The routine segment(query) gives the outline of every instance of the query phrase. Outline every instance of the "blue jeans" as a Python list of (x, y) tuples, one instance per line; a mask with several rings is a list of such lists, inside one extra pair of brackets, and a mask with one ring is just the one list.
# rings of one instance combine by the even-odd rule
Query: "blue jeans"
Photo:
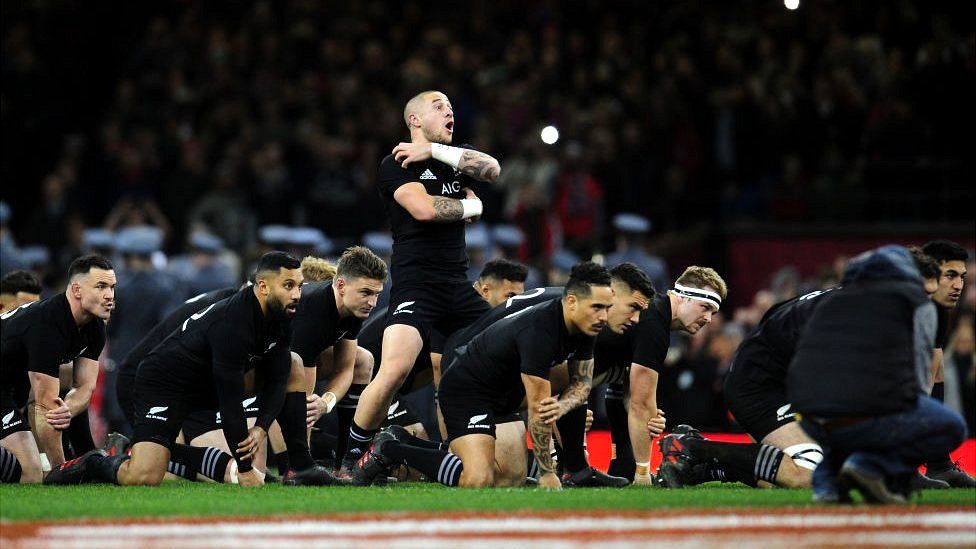
[(961, 444), (965, 437), (966, 427), (962, 418), (939, 402), (922, 394), (914, 410), (876, 417), (848, 427), (828, 431), (822, 426), (806, 419), (800, 422), (805, 431), (823, 447), (824, 459), (814, 472), (812, 482), (815, 493), (837, 492), (837, 475), (844, 462), (848, 459), (859, 466), (891, 479), (903, 478), (913, 473), (924, 463), (942, 458)]

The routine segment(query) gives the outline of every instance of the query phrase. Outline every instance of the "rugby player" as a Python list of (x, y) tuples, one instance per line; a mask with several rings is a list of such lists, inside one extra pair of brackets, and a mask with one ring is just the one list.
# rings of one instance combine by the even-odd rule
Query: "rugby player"
[[(957, 305), (963, 294), (966, 274), (966, 263), (969, 257), (968, 252), (957, 243), (945, 240), (935, 240), (924, 245), (922, 251), (939, 263), (938, 289), (931, 296), (937, 307), (938, 317), (938, 327), (933, 360), (935, 388), (931, 394), (940, 401), (944, 400), (944, 387), (943, 383), (944, 365), (943, 350), (948, 341), (951, 331), (950, 313)], [(976, 487), (976, 479), (962, 470), (947, 455), (940, 459), (926, 464), (926, 475), (930, 478), (947, 482), (951, 487)]]
[[(41, 473), (40, 452), (44, 452), (53, 467), (63, 464), (62, 431), (70, 425), (71, 419), (89, 406), (98, 375), (98, 357), (105, 343), (105, 324), (113, 310), (116, 279), (112, 262), (100, 256), (86, 255), (73, 260), (68, 270), (68, 286), (65, 292), (38, 302), (30, 301), (0, 316), (2, 343), (0, 369), (0, 444), (3, 448), (4, 481), (38, 482)], [(61, 364), (72, 363), (73, 386), (63, 399), (59, 397)], [(33, 395), (33, 434), (23, 411), (29, 392)]]
[[(254, 278), (254, 284), (192, 315), (147, 355), (138, 368), (135, 390), (136, 421), (131, 455), (105, 456), (104, 452), (94, 451), (51, 471), (44, 481), (51, 484), (73, 484), (83, 482), (109, 482), (125, 485), (159, 485), (170, 461), (179, 464), (199, 463), (207, 449), (174, 443), (184, 420), (191, 411), (219, 408), (225, 437), (237, 463), (239, 484), (246, 487), (263, 486), (263, 477), (250, 463), (266, 440), (268, 428), (281, 409), (286, 390), (304, 390), (304, 370), (296, 367), (289, 351), (291, 318), (295, 313), (301, 293), (302, 276), (298, 259), (283, 252), (269, 252), (260, 258)], [(261, 385), (258, 401), (260, 409), (255, 426), (248, 430), (241, 402), (247, 394), (253, 394), (256, 385)], [(304, 434), (304, 420), (299, 416), (298, 427)], [(319, 467), (322, 478), (329, 478), (328, 472)], [(227, 467), (218, 463), (217, 470)]]
[[(635, 484), (650, 485), (653, 479), (650, 470), (650, 442), (663, 431), (664, 422), (656, 400), (658, 372), (664, 366), (673, 330), (694, 334), (710, 323), (727, 295), (727, 284), (715, 270), (709, 267), (689, 266), (678, 278), (673, 288), (665, 294), (644, 295), (639, 277), (632, 272), (628, 277), (635, 304), (647, 303), (638, 299), (646, 297), (653, 299), (640, 313), (639, 319), (630, 330), (605, 330), (597, 340), (595, 356), (597, 369), (620, 373), (609, 380), (607, 406), (615, 457), (608, 472), (631, 478)], [(629, 405), (623, 413), (624, 403), (629, 397)]]
[(41, 282), (37, 275), (29, 271), (18, 270), (9, 272), (0, 279), (0, 314), (7, 312), (29, 302), (39, 301), (42, 289)]
[[(774, 305), (742, 343), (736, 353), (726, 379), (724, 389), (730, 412), (755, 443), (749, 444), (724, 443), (704, 440), (696, 431), (687, 426), (679, 426), (676, 432), (661, 441), (663, 461), (659, 471), (662, 485), (673, 488), (714, 480), (729, 482), (739, 481), (751, 486), (772, 485), (788, 488), (810, 488), (813, 472), (823, 459), (823, 450), (800, 426), (787, 396), (786, 377), (800, 338), (808, 321), (824, 298), (837, 289), (831, 288), (809, 293)], [(932, 259), (918, 251), (912, 256), (931, 292), (938, 270)], [(946, 487), (928, 483), (929, 488)]]
[(451, 146), (455, 115), (446, 94), (435, 91), (425, 91), (410, 99), (403, 110), (412, 141), (398, 144), (382, 161), (378, 173), (379, 191), (391, 224), (394, 246), (391, 262), (392, 284), (387, 326), (384, 332), (381, 367), (362, 394), (349, 433), (349, 443), (342, 469), (347, 474), (349, 465), (360, 457), (385, 417), (394, 395), (406, 379), (435, 327), (446, 336), (474, 321), (490, 308), (466, 279), (467, 261), (464, 236), (464, 225), (482, 214), (482, 204), (470, 187), (477, 182), (496, 182), (500, 173), (499, 163), (489, 155), (471, 149)]
[[(368, 451), (356, 465), (355, 476), (363, 484), (382, 474), (392, 465), (405, 463), (444, 485), (465, 487), (516, 486), (525, 483), (526, 463), (520, 452), (499, 452), (495, 448), (521, 446), (525, 439), (525, 428), (516, 414), (525, 399), (528, 410), (528, 428), (534, 449), (547, 449), (551, 447), (553, 424), (571, 410), (584, 404), (591, 386), (593, 369), (592, 355), (595, 337), (606, 323), (608, 311), (613, 304), (610, 273), (591, 261), (574, 267), (562, 297), (513, 313), (489, 326), (457, 351), (441, 382), (439, 396), (450, 443), (450, 452), (417, 447), (399, 442), (392, 433), (385, 431), (376, 437)], [(541, 473), (539, 485), (550, 490), (562, 487), (549, 451), (536, 451), (535, 456)], [(559, 398), (553, 397), (549, 370), (566, 361), (570, 382)]]

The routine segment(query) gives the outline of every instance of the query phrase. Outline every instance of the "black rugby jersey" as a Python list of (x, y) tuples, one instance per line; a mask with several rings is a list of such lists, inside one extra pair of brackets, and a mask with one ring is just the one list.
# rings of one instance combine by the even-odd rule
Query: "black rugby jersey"
[(242, 402), (244, 398), (244, 372), (258, 366), (266, 373), (258, 399), (261, 409), (256, 423), (266, 431), (282, 407), (290, 366), (290, 323), (286, 321), (268, 321), (265, 317), (252, 287), (246, 287), (227, 298), (211, 305), (186, 318), (179, 327), (150, 352), (138, 369), (137, 384), (148, 383), (190, 393), (215, 390), (218, 397), (224, 432), (229, 448), (235, 449), (246, 436), (247, 427)]
[(97, 360), (105, 343), (105, 326), (102, 320), (94, 317), (82, 326), (76, 326), (66, 295), (62, 293), (44, 300), (25, 304), (0, 316), (0, 332), (2, 336), (2, 360), (0, 368), (5, 389), (21, 381), (26, 372), (36, 372), (57, 378), (60, 374), (60, 364), (71, 362), (80, 357)]
[[(429, 195), (460, 199), (465, 198), (464, 187), (475, 188), (476, 181), (454, 168), (434, 159), (410, 164), (404, 169), (391, 153), (381, 161), (378, 173), (378, 190), (391, 225), (394, 243), (391, 261), (391, 277), (395, 284), (413, 283), (426, 284), (433, 282), (465, 282), (468, 263), (465, 246), (465, 221), (461, 220), (447, 223), (418, 221), (394, 199), (394, 192), (405, 183), (417, 182), (423, 185)], [(462, 148), (472, 148), (463, 144)]]
[(488, 311), (472, 324), (467, 327), (457, 331), (449, 337), (443, 347), (442, 370), (448, 368), (457, 348), (470, 342), (472, 338), (499, 320), (514, 313), (538, 304), (561, 298), (564, 291), (564, 287), (544, 287), (534, 289), (512, 297)]
[(670, 344), (671, 321), (672, 313), (670, 299), (667, 294), (656, 296), (647, 309), (641, 312), (638, 323), (622, 334), (615, 333), (606, 326), (596, 338), (595, 359), (595, 374), (601, 373), (615, 366), (626, 367), (634, 363), (658, 371), (662, 370)]
[(195, 296), (188, 299), (181, 305), (168, 314), (165, 318), (144, 336), (139, 342), (123, 359), (118, 366), (119, 374), (126, 373), (134, 376), (140, 362), (164, 339), (171, 334), (188, 318), (193, 314), (237, 292), (238, 287), (230, 287), (216, 290)]
[[(743, 367), (756, 367), (775, 379), (785, 380), (791, 360), (795, 354), (798, 341), (808, 321), (824, 297), (838, 288), (832, 288), (808, 293), (777, 304), (765, 313), (759, 324), (749, 333), (737, 351), (730, 368), (737, 369)], [(754, 350), (764, 351), (762, 360), (741, 361), (735, 359)]]
[(525, 395), (521, 373), (547, 379), (551, 368), (567, 360), (587, 360), (592, 358), (595, 338), (581, 333), (570, 336), (564, 320), (562, 300), (552, 300), (508, 315), (475, 336), (463, 349), (459, 349), (457, 362), (445, 373), (445, 380), (449, 376), (463, 381), (465, 387), (499, 400), (499, 411), (514, 411)]
[(356, 340), (360, 331), (363, 321), (353, 315), (341, 319), (333, 290), (333, 280), (305, 284), (302, 288), (302, 294), (295, 317), (292, 321), (292, 330), (291, 349), (302, 357), (305, 367), (313, 367), (320, 353), (333, 346), (341, 339)]

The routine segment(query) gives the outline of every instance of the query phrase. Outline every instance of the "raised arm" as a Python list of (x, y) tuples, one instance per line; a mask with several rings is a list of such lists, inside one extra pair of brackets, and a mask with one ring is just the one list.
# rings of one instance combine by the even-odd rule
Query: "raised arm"
[(501, 169), (498, 161), (490, 155), (476, 150), (434, 143), (411, 143), (401, 142), (391, 151), (395, 158), (405, 169), (410, 163), (422, 161), (432, 158), (459, 170), (466, 175), (476, 180), (491, 183), (496, 182), (499, 178)]
[(482, 211), (482, 204), (474, 192), (466, 188), (466, 199), (457, 199), (440, 196), (434, 196), (427, 193), (423, 185), (418, 182), (412, 182), (401, 185), (393, 194), (394, 199), (415, 219), (419, 221), (442, 223), (454, 222), (479, 216)]

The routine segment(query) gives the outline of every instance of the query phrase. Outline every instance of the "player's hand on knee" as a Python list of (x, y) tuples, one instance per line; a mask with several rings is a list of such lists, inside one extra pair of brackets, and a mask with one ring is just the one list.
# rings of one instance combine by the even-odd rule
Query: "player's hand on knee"
[(539, 488), (547, 490), (561, 490), (562, 487), (559, 479), (554, 473), (550, 472), (546, 473), (539, 477)]
[(546, 424), (553, 424), (562, 415), (561, 411), (561, 407), (556, 397), (551, 396), (541, 400), (536, 406), (536, 411), (540, 419)]
[(666, 427), (666, 421), (663, 410), (658, 409), (658, 416), (648, 419), (647, 426), (648, 433), (651, 438), (655, 438), (661, 435), (664, 431)]
[(307, 427), (314, 425), (322, 416), (327, 414), (331, 411), (335, 404), (335, 394), (328, 392), (321, 397), (314, 394), (307, 396), (307, 412), (306, 419)]
[(45, 418), (49, 425), (55, 429), (60, 430), (64, 430), (70, 425), (71, 419), (71, 411), (61, 398), (56, 398), (54, 402), (58, 407), (50, 410), (45, 413)]
[(260, 487), (264, 485), (263, 477), (257, 469), (252, 468), (250, 471), (238, 473), (239, 485), (243, 487)]
[(587, 409), (586, 412), (585, 429), (586, 434), (591, 430), (594, 420), (594, 414), (591, 409)]
[(411, 143), (401, 142), (393, 149), (392, 153), (396, 161), (400, 163), (404, 169), (411, 163), (425, 161), (432, 157), (430, 144), (426, 143)]
[(242, 441), (238, 446), (237, 453), (238, 459), (243, 460), (250, 460), (254, 458), (258, 451), (266, 441), (267, 435), (263, 428), (256, 426), (249, 429), (247, 438)]

